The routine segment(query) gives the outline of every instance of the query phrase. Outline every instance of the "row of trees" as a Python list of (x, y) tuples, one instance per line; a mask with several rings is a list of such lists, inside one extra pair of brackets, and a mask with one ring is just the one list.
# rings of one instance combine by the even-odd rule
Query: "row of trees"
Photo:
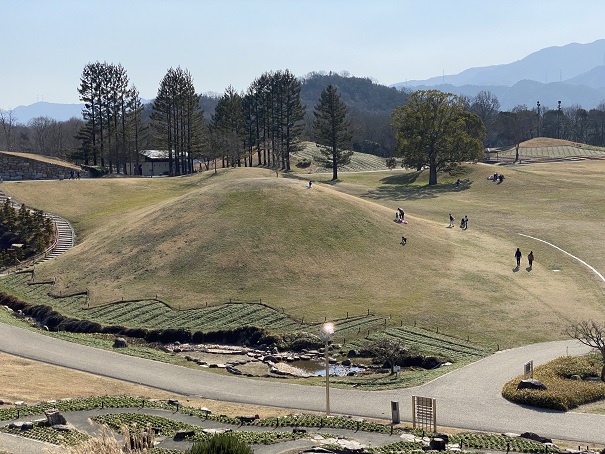
[(86, 164), (108, 166), (110, 172), (121, 169), (127, 174), (126, 163), (138, 159), (139, 146), (138, 141), (140, 130), (143, 126), (141, 118), (143, 107), (136, 87), (130, 85), (129, 79), (126, 71), (121, 64), (113, 64), (96, 62), (87, 64), (84, 68), (80, 81), (78, 92), (81, 100), (84, 104), (83, 114), (84, 124), (79, 133), (81, 144), (79, 151), (81, 160)]
[[(191, 75), (185, 70), (171, 68), (162, 80), (154, 103), (143, 106), (135, 87), (129, 84), (128, 76), (123, 66), (97, 62), (86, 65), (82, 74), (79, 92), (85, 105), (83, 121), (58, 122), (42, 117), (32, 120), (27, 126), (19, 124), (12, 111), (0, 111), (0, 149), (27, 151), (70, 158), (74, 161), (106, 166), (110, 171), (125, 171), (125, 162), (132, 162), (137, 169), (140, 150), (153, 148), (168, 150), (173, 175), (191, 172), (193, 158), (204, 159), (208, 168), (211, 160), (220, 160), (223, 166), (261, 165), (282, 170), (290, 169), (290, 157), (297, 149), (302, 140), (316, 141), (315, 108), (322, 91), (329, 85), (336, 89), (346, 109), (350, 149), (388, 157), (396, 154), (399, 143), (391, 114), (399, 106), (406, 106), (411, 94), (379, 85), (368, 79), (330, 73), (314, 73), (298, 79), (287, 70), (265, 73), (253, 81), (245, 92), (239, 93), (232, 87), (216, 98), (196, 95)], [(585, 110), (578, 106), (518, 106), (509, 112), (502, 112), (497, 97), (486, 90), (473, 97), (460, 97), (462, 108), (477, 115), (485, 125), (484, 147), (511, 146), (536, 136), (552, 137), (605, 146), (605, 103), (593, 110)]]
[[(206, 124), (200, 105), (200, 96), (196, 93), (191, 75), (187, 70), (170, 68), (160, 83), (150, 117), (151, 143), (168, 151), (170, 175), (178, 175), (193, 172), (193, 158), (204, 159), (208, 167), (211, 160), (221, 160), (222, 166), (252, 166), (256, 156), (256, 164), (282, 170), (290, 170), (290, 156), (300, 149), (305, 123), (305, 109), (301, 102), (301, 83), (289, 70), (265, 73), (253, 81), (245, 94), (239, 94), (231, 86), (218, 98), (214, 112)], [(109, 167), (109, 171), (122, 170), (127, 174), (126, 161), (134, 162), (137, 169), (142, 134), (146, 128), (136, 87), (128, 87), (128, 78), (123, 66), (97, 62), (89, 64), (84, 68), (79, 93), (85, 105), (84, 115), (85, 125), (80, 132), (82, 161)], [(325, 161), (329, 160), (336, 176), (336, 165), (346, 162), (350, 154), (343, 153), (342, 149), (350, 145), (351, 134), (325, 126), (330, 121), (338, 123), (338, 128), (348, 128), (346, 107), (336, 94), (336, 88), (329, 86), (330, 90), (319, 106), (321, 111), (327, 111), (314, 122), (319, 141), (330, 147), (325, 154)]]
[[(199, 97), (196, 93), (193, 83), (193, 78), (189, 72), (180, 68), (175, 69), (170, 68), (160, 83), (157, 95), (153, 104), (152, 125), (159, 143), (163, 149), (168, 150), (170, 175), (179, 175), (193, 172), (193, 153), (202, 149), (202, 130), (203, 124), (201, 111), (199, 107)], [(138, 150), (134, 150), (136, 157), (138, 165)], [(140, 121), (140, 115), (136, 118)], [(141, 124), (137, 121), (137, 125)]]
[(257, 164), (290, 171), (290, 155), (299, 150), (302, 137), (304, 112), (300, 96), (301, 87), (300, 82), (289, 70), (266, 73), (255, 79), (244, 94), (238, 94), (231, 85), (219, 99), (209, 126), (209, 130), (215, 155), (220, 155), (224, 166), (253, 166), (253, 156), (257, 157)]
[(60, 121), (44, 116), (33, 118), (25, 125), (19, 123), (13, 112), (0, 110), (0, 149), (10, 151), (32, 152), (49, 156), (67, 157), (78, 148), (80, 143), (76, 136), (83, 124), (81, 120), (74, 118), (67, 121)]
[(546, 106), (537, 101), (535, 108), (520, 104), (509, 111), (500, 111), (500, 104), (496, 96), (488, 91), (481, 91), (474, 97), (462, 97), (466, 109), (478, 115), (486, 125), (486, 135), (485, 146), (490, 147), (513, 145), (535, 137), (545, 137), (563, 139), (598, 146), (605, 146), (605, 102), (600, 103), (597, 108), (587, 110), (578, 105), (562, 106), (559, 101), (555, 106)]

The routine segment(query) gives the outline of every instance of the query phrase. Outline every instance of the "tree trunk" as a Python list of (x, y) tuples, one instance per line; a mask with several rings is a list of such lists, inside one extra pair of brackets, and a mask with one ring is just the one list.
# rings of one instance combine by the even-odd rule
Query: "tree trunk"
[(429, 181), (429, 185), (436, 185), (437, 183), (437, 168), (436, 163), (430, 163), (429, 169), (430, 169)]
[(335, 148), (333, 146), (332, 155), (332, 164), (333, 176), (332, 181), (337, 180), (338, 176), (337, 175), (337, 153)]
[[(601, 381), (604, 382), (605, 382), (605, 363), (604, 365), (601, 371)], [(605, 362), (605, 354), (603, 359), (604, 361)]]

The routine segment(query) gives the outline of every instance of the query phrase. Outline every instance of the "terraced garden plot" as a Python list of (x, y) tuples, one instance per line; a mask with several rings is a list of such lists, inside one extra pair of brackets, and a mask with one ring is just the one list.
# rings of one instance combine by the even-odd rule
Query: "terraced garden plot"
[[(339, 171), (349, 172), (362, 171), (386, 170), (386, 159), (378, 156), (358, 152), (354, 152), (351, 158), (351, 162), (347, 165), (339, 166)], [(316, 156), (320, 154), (319, 150), (314, 144), (310, 144), (296, 154), (296, 159), (303, 159), (314, 162)], [(331, 167), (329, 168), (319, 165), (314, 170), (314, 172), (331, 172)]]
[[(133, 328), (162, 329), (175, 329), (182, 328), (192, 331), (209, 332), (234, 329), (250, 326), (265, 328), (274, 333), (289, 333), (303, 331), (313, 334), (319, 334), (323, 322), (305, 322), (294, 319), (284, 312), (259, 303), (226, 303), (221, 305), (180, 311), (172, 309), (159, 301), (151, 300), (120, 302), (89, 308), (85, 306), (86, 299), (83, 295), (64, 298), (52, 298), (48, 296), (49, 286), (27, 286), (25, 275), (9, 276), (3, 282), (14, 288), (19, 292), (27, 291), (32, 299), (42, 304), (49, 304), (56, 310), (66, 316), (96, 322), (102, 325), (118, 325)], [(334, 320), (336, 331), (332, 339), (335, 344), (342, 344), (344, 348), (361, 348), (364, 344), (385, 336), (399, 341), (414, 352), (427, 356), (438, 356), (453, 362), (466, 363), (488, 355), (491, 350), (487, 347), (478, 345), (418, 327), (392, 326), (401, 323), (396, 320), (377, 316), (368, 312), (368, 314), (349, 316), (342, 319)]]
[[(605, 149), (594, 147), (587, 148), (568, 145), (563, 146), (541, 147), (519, 147), (519, 158), (522, 160), (537, 160), (541, 159), (550, 160), (578, 158), (605, 158)], [(514, 159), (516, 154), (515, 148), (499, 152), (497, 157), (501, 158)]]
[(406, 347), (426, 356), (437, 356), (444, 357), (453, 362), (457, 362), (465, 363), (479, 359), (491, 353), (488, 348), (474, 344), (452, 337), (428, 331), (421, 328), (411, 327), (402, 327), (398, 328), (390, 328), (382, 332), (373, 332), (364, 340), (356, 340), (351, 344), (360, 348), (364, 343), (374, 341), (386, 337), (400, 342)]

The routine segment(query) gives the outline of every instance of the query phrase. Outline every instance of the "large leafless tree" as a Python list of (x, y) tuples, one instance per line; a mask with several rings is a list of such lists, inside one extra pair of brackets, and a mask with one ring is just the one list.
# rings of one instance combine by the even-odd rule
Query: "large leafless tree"
[(599, 323), (591, 319), (578, 322), (571, 325), (567, 328), (566, 333), (571, 337), (576, 339), (583, 344), (598, 350), (601, 354), (604, 362), (601, 372), (601, 380), (605, 382), (605, 323)]

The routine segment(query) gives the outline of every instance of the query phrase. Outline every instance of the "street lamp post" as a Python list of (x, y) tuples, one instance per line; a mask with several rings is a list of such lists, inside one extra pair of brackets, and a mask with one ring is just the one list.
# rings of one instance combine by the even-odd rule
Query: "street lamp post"
[(334, 333), (334, 324), (330, 322), (327, 322), (322, 325), (320, 332), (320, 337), (324, 342), (325, 346), (324, 350), (325, 356), (325, 365), (326, 387), (326, 415), (330, 416), (330, 409), (329, 386), (329, 342), (331, 337)]
[(538, 121), (537, 122), (537, 137), (540, 137), (540, 129), (539, 131), (540, 125), (540, 103), (541, 102), (537, 101), (537, 117)]
[(558, 101), (557, 116), (558, 123), (557, 128), (557, 138), (560, 139), (560, 120), (561, 106), (561, 102), (560, 100)]

